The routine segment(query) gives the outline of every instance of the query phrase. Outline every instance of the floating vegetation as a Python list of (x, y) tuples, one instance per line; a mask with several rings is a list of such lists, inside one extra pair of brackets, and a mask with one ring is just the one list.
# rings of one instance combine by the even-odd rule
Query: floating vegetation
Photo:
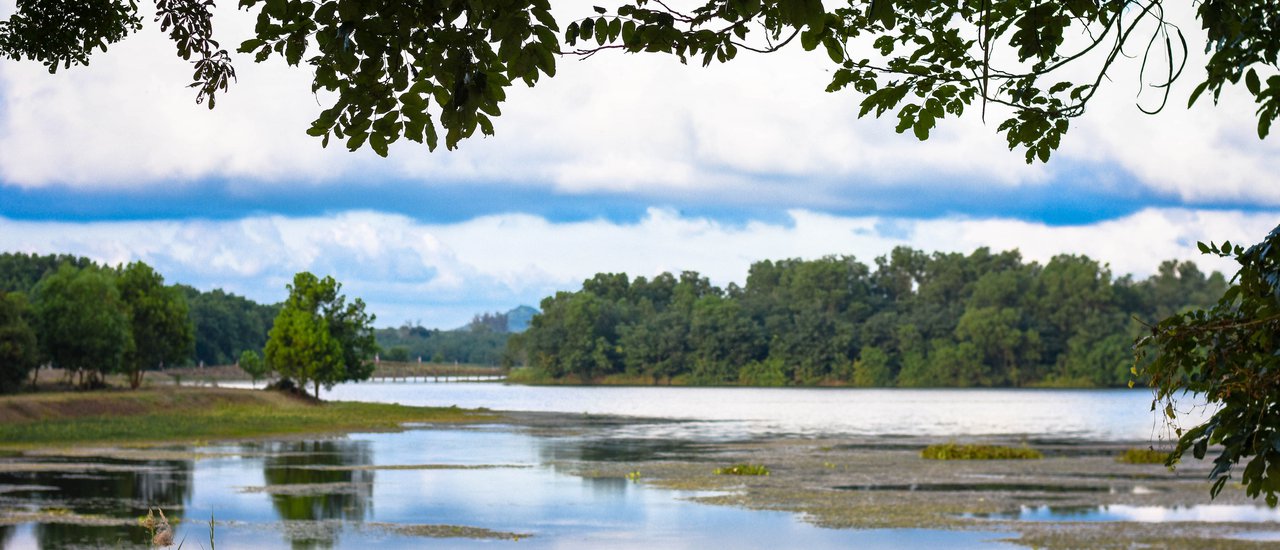
[(370, 487), (370, 483), (334, 482), (332, 483), (300, 483), (257, 486), (248, 486), (240, 487), (236, 490), (241, 493), (262, 493), (274, 495), (317, 496), (348, 494), (356, 494), (363, 489)]
[(1143, 449), (1135, 448), (1131, 448), (1126, 450), (1121, 454), (1116, 457), (1116, 462), (1131, 464), (1165, 464), (1168, 457), (1169, 453), (1151, 448)]
[(717, 469), (713, 472), (717, 475), (759, 476), (768, 476), (771, 472), (765, 465), (743, 463)]
[(641, 471), (635, 470), (637, 471), (632, 471), (626, 474), (625, 478), (633, 482), (638, 482), (642, 476)]
[(498, 531), (477, 527), (458, 525), (415, 524), (403, 524), (379, 522), (367, 522), (360, 525), (363, 530), (374, 530), (395, 535), (417, 537), (486, 539), (501, 540), (518, 540), (533, 537), (531, 533), (521, 533)]
[(996, 460), (1019, 459), (1038, 459), (1043, 458), (1042, 452), (1026, 447), (1012, 447), (992, 445), (958, 445), (954, 443), (931, 445), (925, 448), (921, 453), (922, 458), (934, 460)]

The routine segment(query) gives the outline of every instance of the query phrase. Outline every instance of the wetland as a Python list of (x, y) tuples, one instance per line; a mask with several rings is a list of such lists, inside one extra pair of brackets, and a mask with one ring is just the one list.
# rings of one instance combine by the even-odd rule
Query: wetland
[[(1171, 471), (1161, 465), (1116, 462), (1127, 449), (1162, 444), (1149, 417), (1146, 392), (998, 390), (992, 391), (763, 390), (738, 388), (536, 388), (495, 384), (363, 384), (337, 387), (324, 398), (380, 400), (413, 406), (426, 404), (513, 409), (509, 404), (528, 404), (523, 412), (495, 412), (463, 422), (411, 421), (398, 431), (297, 434), (200, 442), (34, 447), (0, 456), (0, 543), (6, 548), (146, 547), (147, 533), (136, 520), (158, 506), (175, 522), (178, 539), (207, 543), (211, 523), (221, 548), (417, 548), (429, 541), (447, 547), (577, 548), (836, 547), (1072, 548), (1087, 547), (1253, 548), (1275, 543), (1280, 517), (1231, 485), (1214, 501), (1208, 500), (1207, 464), (1188, 462)], [(1033, 448), (1044, 456), (1033, 460), (927, 460), (920, 456), (925, 446), (952, 441)], [(723, 475), (716, 470), (742, 464), (765, 466), (768, 475)], [(825, 408), (828, 423), (810, 413)]]

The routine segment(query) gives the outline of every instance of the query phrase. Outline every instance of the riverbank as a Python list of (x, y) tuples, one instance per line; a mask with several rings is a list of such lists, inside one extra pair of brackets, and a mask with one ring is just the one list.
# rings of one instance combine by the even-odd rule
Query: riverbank
[(495, 418), (491, 413), (447, 407), (421, 407), (379, 403), (323, 402), (277, 392), (210, 387), (155, 387), (136, 390), (36, 393), (0, 397), (0, 449), (28, 449), (37, 447), (112, 444), (180, 443), (318, 433), (397, 430), (406, 422), (473, 422)]

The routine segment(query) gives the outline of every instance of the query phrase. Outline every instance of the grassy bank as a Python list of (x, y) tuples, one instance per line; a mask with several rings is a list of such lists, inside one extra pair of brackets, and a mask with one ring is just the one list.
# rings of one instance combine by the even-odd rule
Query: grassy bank
[(293, 434), (396, 429), (404, 422), (459, 422), (488, 418), (483, 412), (448, 408), (414, 407), (389, 404), (341, 402), (322, 403), (274, 392), (213, 388), (175, 387), (125, 391), (78, 392), (35, 394), (0, 397), (0, 448), (27, 448), (39, 446), (114, 443), (183, 442)]

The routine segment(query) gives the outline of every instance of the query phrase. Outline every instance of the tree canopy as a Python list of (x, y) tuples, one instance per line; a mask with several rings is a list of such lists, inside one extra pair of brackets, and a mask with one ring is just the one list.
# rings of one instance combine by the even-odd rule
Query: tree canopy
[[(941, 119), (961, 116), (978, 104), (985, 119), (988, 105), (1001, 105), (1003, 120), (997, 127), (1012, 149), (1023, 149), (1028, 162), (1046, 160), (1100, 88), (1114, 80), (1115, 64), (1123, 55), (1140, 57), (1138, 109), (1153, 113), (1165, 108), (1173, 84), (1183, 73), (1189, 47), (1181, 27), (1199, 24), (1206, 33), (1204, 78), (1191, 93), (1189, 104), (1207, 93), (1216, 102), (1227, 87), (1241, 83), (1257, 104), (1257, 134), (1264, 139), (1280, 110), (1280, 38), (1271, 1), (1204, 0), (1195, 7), (1196, 21), (1172, 21), (1161, 0), (1076, 0), (1029, 3), (1022, 0), (854, 0), (826, 5), (818, 0), (710, 0), (682, 12), (660, 1), (634, 0), (557, 20), (549, 0), (495, 0), (404, 2), (327, 0), (240, 0), (239, 7), (257, 16), (253, 37), (243, 37), (237, 51), (253, 54), (258, 63), (277, 56), (290, 66), (306, 66), (327, 104), (307, 131), (327, 145), (333, 137), (353, 151), (365, 146), (386, 157), (389, 144), (403, 138), (437, 148), (441, 132), (449, 149), (478, 131), (491, 136), (509, 87), (519, 80), (529, 86), (555, 74), (559, 55), (590, 57), (604, 50), (674, 55), (684, 62), (727, 63), (745, 52), (767, 53), (796, 46), (831, 60), (829, 91), (860, 94), (859, 115), (897, 116), (897, 129), (925, 140)], [(142, 27), (136, 2), (120, 0), (18, 0), (16, 13), (0, 24), (0, 57), (37, 60), (52, 70), (88, 63), (93, 49), (105, 49)], [(174, 42), (178, 56), (193, 63), (193, 87), (210, 108), (236, 77), (228, 53), (213, 37), (213, 0), (156, 0), (156, 20)]]
[(164, 278), (143, 262), (135, 262), (122, 267), (116, 276), (116, 282), (130, 323), (131, 344), (127, 350), (124, 366), (132, 388), (140, 387), (143, 372), (148, 369), (159, 368), (166, 363), (172, 364), (189, 358), (194, 346), (194, 328), (189, 316), (188, 306), (184, 295), (179, 288), (164, 285)]
[(54, 365), (70, 372), (89, 373), (89, 383), (101, 383), (102, 376), (120, 370), (127, 352), (132, 346), (129, 318), (117, 287), (110, 271), (94, 268), (78, 269), (65, 263), (37, 284), (33, 292), (40, 339), (45, 352)]
[(0, 292), (0, 392), (11, 391), (22, 383), (30, 371), (38, 367), (41, 356), (35, 332), (31, 326), (33, 320), (30, 308), (24, 294)]

